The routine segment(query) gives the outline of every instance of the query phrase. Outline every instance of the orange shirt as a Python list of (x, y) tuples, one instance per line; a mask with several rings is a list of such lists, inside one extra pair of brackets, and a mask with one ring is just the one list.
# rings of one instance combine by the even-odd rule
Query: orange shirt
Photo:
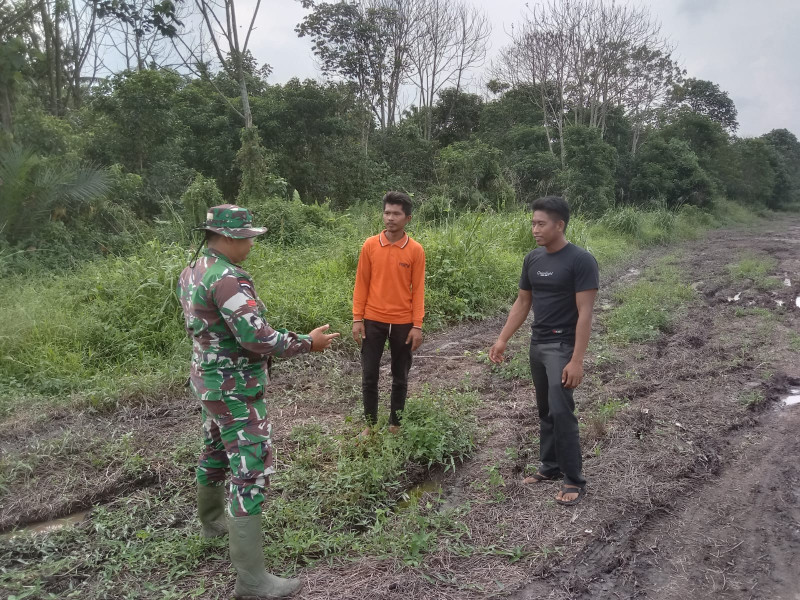
[(391, 244), (383, 233), (369, 238), (363, 244), (358, 264), (353, 299), (353, 320), (367, 319), (392, 324), (403, 324), (410, 323), (421, 328), (424, 315), (425, 254), (421, 245), (406, 235), (397, 242)]

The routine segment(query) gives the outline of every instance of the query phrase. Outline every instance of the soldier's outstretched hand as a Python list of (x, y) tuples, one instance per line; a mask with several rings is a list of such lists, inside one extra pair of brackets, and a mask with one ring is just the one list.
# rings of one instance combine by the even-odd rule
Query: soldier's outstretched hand
[(321, 352), (330, 347), (332, 340), (340, 335), (339, 333), (334, 333), (330, 334), (324, 333), (331, 327), (328, 323), (311, 331), (309, 334), (312, 343), (311, 352)]

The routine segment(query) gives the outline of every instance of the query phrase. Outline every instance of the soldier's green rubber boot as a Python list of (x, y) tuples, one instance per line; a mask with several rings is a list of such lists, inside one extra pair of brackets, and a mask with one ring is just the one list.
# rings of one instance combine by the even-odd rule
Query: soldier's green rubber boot
[(243, 600), (255, 600), (285, 598), (291, 597), (300, 590), (302, 584), (299, 579), (285, 579), (269, 574), (264, 567), (263, 541), (261, 523), (261, 514), (244, 517), (234, 517), (229, 519), (230, 531), (229, 543), (231, 560), (237, 572), (237, 578), (234, 591), (236, 599)]
[(212, 538), (224, 536), (228, 531), (224, 513), (225, 511), (225, 499), (226, 489), (224, 485), (220, 486), (206, 486), (197, 484), (197, 496), (198, 514), (202, 527), (202, 537), (207, 538)]

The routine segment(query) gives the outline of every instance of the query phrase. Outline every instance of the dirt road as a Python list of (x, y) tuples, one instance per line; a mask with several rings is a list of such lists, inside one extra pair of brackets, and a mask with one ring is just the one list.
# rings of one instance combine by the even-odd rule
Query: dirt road
[[(537, 459), (537, 425), (532, 387), (525, 369), (526, 334), (518, 333), (509, 350), (519, 356), (501, 369), (489, 367), (484, 354), (502, 326), (503, 318), (462, 325), (428, 337), (412, 368), (412, 393), (426, 385), (439, 390), (470, 388), (480, 394), (482, 434), (476, 455), (451, 474), (433, 473), (443, 491), (427, 495), (438, 511), (459, 508), (458, 519), (468, 530), (469, 547), (452, 548), (447, 539), (439, 540), (419, 566), (409, 566), (392, 556), (335, 561), (305, 569), (303, 598), (414, 599), (542, 598), (561, 599), (645, 598), (660, 599), (715, 598), (800, 600), (800, 586), (794, 573), (800, 561), (800, 405), (782, 406), (781, 401), (800, 381), (800, 245), (800, 218), (756, 227), (714, 231), (701, 240), (648, 251), (612, 271), (604, 271), (585, 383), (576, 394), (589, 492), (583, 503), (568, 509), (555, 504), (556, 485), (523, 486), (519, 481)], [(179, 466), (152, 458), (145, 470), (86, 457), (104, 447), (99, 440), (122, 439), (120, 448), (146, 446), (154, 458), (165, 445), (196, 439), (195, 422), (184, 418), (194, 405), (189, 396), (143, 398), (108, 416), (55, 411), (34, 421), (22, 413), (5, 422), (0, 451), (35, 454), (57, 442), (63, 446), (47, 455), (53, 474), (49, 479), (28, 479), (0, 498), (0, 530), (27, 522), (59, 516), (134, 492), (153, 493), (192, 462)], [(278, 369), (270, 397), (278, 440), (300, 421), (339, 422), (358, 406), (358, 365), (353, 356), (343, 356), (328, 363), (328, 379)], [(605, 332), (606, 317), (620, 302), (619, 292), (649, 276), (651, 266), (672, 266), (697, 293), (669, 331), (650, 343), (612, 344)], [(732, 267), (744, 259), (769, 265), (769, 272), (749, 279)], [(232, 586), (225, 583), (203, 597), (229, 597)], [(222, 554), (199, 577), (228, 566)], [(185, 520), (192, 520), (192, 505), (187, 501)]]

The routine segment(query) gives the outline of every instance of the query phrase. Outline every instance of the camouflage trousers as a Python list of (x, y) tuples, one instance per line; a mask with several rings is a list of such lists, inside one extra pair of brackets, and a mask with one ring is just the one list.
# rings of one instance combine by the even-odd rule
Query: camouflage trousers
[(267, 406), (262, 390), (253, 397), (251, 389), (248, 394), (224, 394), (220, 400), (202, 400), (202, 409), (204, 449), (200, 456), (196, 470), (197, 480), (200, 485), (211, 486), (224, 485), (227, 471), (231, 472), (227, 509), (230, 516), (237, 517), (260, 514), (270, 474), (274, 473), (271, 437), (271, 425), (267, 418)]

